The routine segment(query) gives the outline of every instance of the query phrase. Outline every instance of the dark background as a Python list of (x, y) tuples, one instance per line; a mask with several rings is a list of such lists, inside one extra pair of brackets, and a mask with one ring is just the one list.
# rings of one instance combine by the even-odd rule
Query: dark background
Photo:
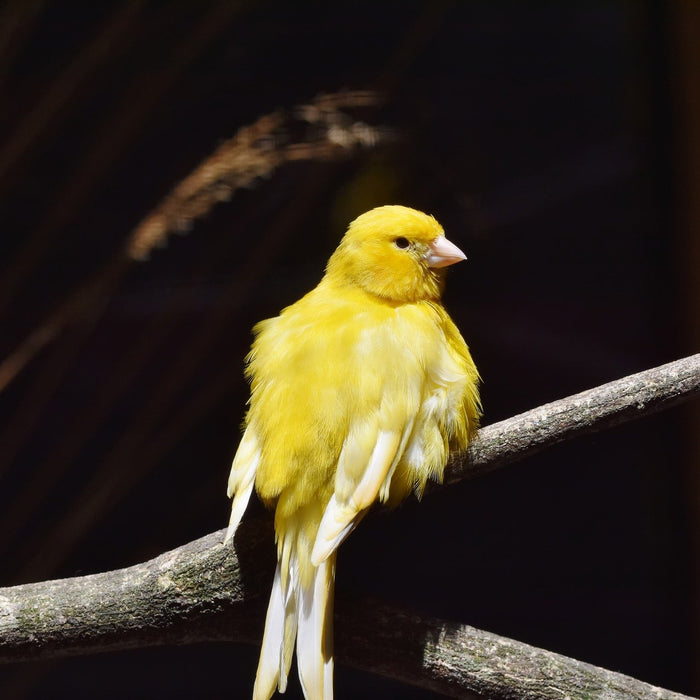
[[(253, 322), (276, 313), (314, 285), (349, 220), (378, 203), (403, 203), (433, 213), (470, 260), (451, 271), (445, 302), (481, 369), (486, 423), (698, 350), (700, 149), (700, 57), (692, 39), (700, 25), (697, 2), (564, 2), (156, 2), (86, 3), (7, 1), (0, 8), (0, 356), (21, 361), (0, 368), (0, 586), (129, 566), (227, 525), (229, 506), (224, 490), (248, 391), (241, 371)], [(378, 597), (409, 609), (457, 620), (687, 693), (700, 695), (700, 539), (699, 418), (688, 406), (557, 447), (514, 466), (366, 520), (340, 550), (337, 588)], [(260, 116), (344, 88), (378, 88), (386, 101), (361, 117), (397, 131), (399, 141), (334, 161), (289, 164), (235, 195), (106, 288), (90, 286), (120, 255), (130, 230), (222, 141)], [(232, 645), (205, 645), (115, 654), (0, 669), (2, 698), (245, 697), (252, 687), (258, 649)], [(336, 696), (427, 698), (430, 694), (337, 666)], [(66, 298), (88, 298), (80, 313), (61, 316)], [(49, 340), (35, 332), (62, 317)], [(286, 696), (298, 697), (296, 677)]]

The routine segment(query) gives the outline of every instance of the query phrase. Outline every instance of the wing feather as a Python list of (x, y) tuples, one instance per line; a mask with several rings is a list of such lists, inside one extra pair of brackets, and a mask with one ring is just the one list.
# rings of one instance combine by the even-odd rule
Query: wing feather
[(257, 440), (252, 430), (248, 428), (244, 433), (233, 461), (229, 477), (227, 495), (233, 498), (231, 517), (224, 541), (225, 545), (233, 538), (247, 506), (252, 492), (260, 459), (260, 451)]
[[(380, 430), (370, 456), (363, 460), (366, 467), (362, 470), (358, 470), (358, 464), (346, 464), (344, 456), (351, 452), (357, 452), (355, 445), (350, 446), (346, 452), (345, 446), (339, 462), (336, 480), (336, 491), (332, 496), (326, 508), (317, 532), (311, 557), (312, 564), (317, 567), (330, 556), (358, 523), (362, 513), (375, 501), (382, 486), (398, 460), (402, 433), (397, 430)], [(360, 477), (346, 498), (339, 494), (338, 481), (347, 480), (348, 472), (360, 472)], [(362, 459), (361, 452), (354, 457)]]

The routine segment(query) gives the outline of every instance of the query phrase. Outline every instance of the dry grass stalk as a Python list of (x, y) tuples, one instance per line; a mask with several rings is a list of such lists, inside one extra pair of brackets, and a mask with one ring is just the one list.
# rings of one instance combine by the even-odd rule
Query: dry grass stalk
[[(132, 232), (127, 245), (128, 256), (135, 260), (147, 259), (153, 248), (164, 245), (172, 233), (188, 231), (194, 220), (205, 215), (219, 202), (228, 200), (237, 189), (251, 186), (257, 179), (268, 177), (284, 163), (301, 160), (330, 160), (349, 155), (359, 148), (371, 148), (391, 138), (393, 133), (388, 129), (369, 125), (350, 116), (344, 110), (375, 106), (379, 100), (376, 93), (365, 92), (341, 92), (320, 96), (308, 104), (299, 106), (288, 112), (277, 111), (262, 117), (223, 143), (171, 192)], [(301, 129), (300, 137), (294, 136)]]

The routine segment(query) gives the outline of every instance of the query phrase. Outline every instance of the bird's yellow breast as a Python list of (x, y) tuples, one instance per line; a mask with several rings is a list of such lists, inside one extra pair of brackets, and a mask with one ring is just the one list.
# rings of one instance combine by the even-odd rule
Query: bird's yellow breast
[(273, 502), (284, 492), (285, 509), (291, 511), (311, 503), (325, 504), (333, 492), (338, 459), (354, 418), (384, 412), (383, 420), (394, 421), (401, 428), (407, 419), (414, 420), (414, 430), (407, 441), (392, 484), (390, 501), (399, 501), (415, 486), (421, 491), (428, 476), (440, 476), (450, 442), (463, 447), (478, 418), (478, 397), (468, 387), (476, 385), (477, 375), (463, 339), (441, 306), (431, 302), (392, 304), (354, 288), (335, 286), (325, 278), (318, 287), (277, 316), (258, 324), (247, 371), (252, 381), (251, 405), (246, 420), (262, 447), (255, 488), (264, 501)]

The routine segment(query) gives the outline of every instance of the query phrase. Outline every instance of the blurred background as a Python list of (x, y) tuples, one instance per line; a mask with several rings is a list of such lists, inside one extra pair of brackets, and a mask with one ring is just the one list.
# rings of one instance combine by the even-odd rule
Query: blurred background
[[(0, 12), (0, 586), (84, 574), (133, 565), (226, 525), (230, 509), (224, 490), (248, 391), (241, 371), (255, 321), (275, 314), (316, 284), (348, 221), (374, 205), (402, 202), (434, 214), (470, 259), (450, 274), (445, 303), (469, 343), (483, 376), (484, 424), (699, 350), (700, 292), (700, 2), (621, 0), (566, 2), (284, 2), (72, 2), (5, 0)], [(690, 405), (557, 447), (534, 458), (367, 519), (340, 550), (337, 587), (505, 635), (689, 694), (700, 695), (700, 420), (697, 406)], [(258, 649), (224, 644), (150, 650), (0, 668), (2, 698), (246, 697), (252, 686)], [(336, 671), (337, 697), (428, 698), (432, 695), (341, 666)], [(298, 697), (296, 678), (286, 697)]]

